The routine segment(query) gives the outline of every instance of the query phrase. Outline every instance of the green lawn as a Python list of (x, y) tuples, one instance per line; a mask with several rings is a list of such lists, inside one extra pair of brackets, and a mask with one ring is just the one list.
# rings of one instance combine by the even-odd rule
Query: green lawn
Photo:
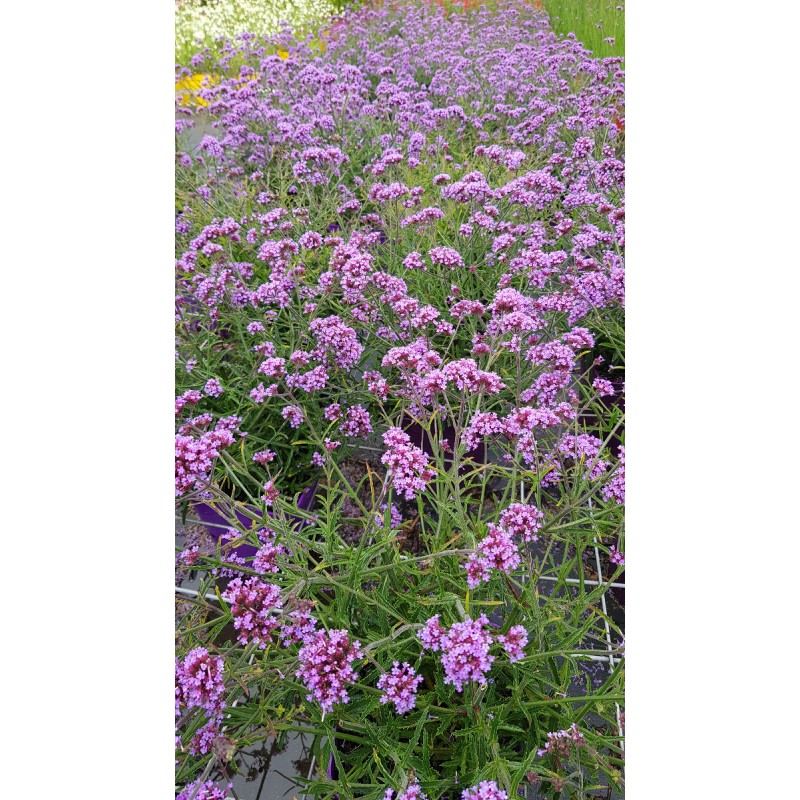
[[(543, 5), (550, 17), (551, 25), (556, 32), (562, 34), (573, 32), (580, 41), (598, 57), (616, 56), (624, 56), (625, 33), (624, 18), (624, 0), (543, 0)], [(611, 37), (615, 42), (604, 41)]]

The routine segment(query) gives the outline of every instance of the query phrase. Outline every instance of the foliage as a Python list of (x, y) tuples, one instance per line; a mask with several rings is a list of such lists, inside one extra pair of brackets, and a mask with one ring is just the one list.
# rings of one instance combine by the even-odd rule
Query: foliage
[[(178, 104), (176, 314), (176, 494), (185, 511), (205, 500), (229, 520), (232, 539), (188, 544), (178, 560), (202, 576), (201, 596), (180, 614), (176, 676), (178, 787), (230, 773), (232, 753), (260, 739), (302, 730), (316, 735), (317, 770), (305, 789), (314, 797), (441, 797), (502, 797), (535, 782), (541, 797), (582, 796), (594, 786), (622, 787), (621, 711), (624, 688), (621, 630), (605, 611), (603, 596), (624, 565), (624, 385), (618, 368), (624, 366), (624, 191), (623, 78), (619, 59), (593, 59), (577, 41), (555, 37), (543, 12), (523, 1), (451, 13), (425, 2), (350, 9), (320, 32), (224, 42), (209, 69), (216, 82), (193, 90), (205, 106)], [(298, 510), (296, 493), (318, 480), (314, 511)], [(612, 637), (612, 665), (593, 680), (588, 673)], [(188, 137), (200, 119), (213, 131), (193, 147)], [(603, 584), (596, 583), (595, 544), (604, 555)], [(259, 551), (253, 558), (231, 548), (243, 541)]]

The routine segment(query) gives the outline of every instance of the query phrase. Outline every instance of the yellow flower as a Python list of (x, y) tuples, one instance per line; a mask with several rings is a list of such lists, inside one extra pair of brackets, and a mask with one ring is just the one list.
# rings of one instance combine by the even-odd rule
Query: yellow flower
[(277, 52), (277, 54), (280, 58), (284, 60), (288, 59), (289, 55), (287, 51), (280, 49)]
[(202, 74), (196, 74), (189, 76), (183, 77), (175, 83), (176, 97), (179, 103), (184, 106), (194, 104), (200, 106), (207, 106), (209, 101), (197, 96), (198, 89), (215, 85), (219, 80), (217, 76)]

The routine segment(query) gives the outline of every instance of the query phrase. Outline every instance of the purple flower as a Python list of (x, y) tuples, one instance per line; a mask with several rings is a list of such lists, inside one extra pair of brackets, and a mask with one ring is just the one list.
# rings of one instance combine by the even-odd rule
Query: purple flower
[(417, 636), (421, 641), (424, 649), (429, 649), (435, 652), (440, 649), (443, 636), (446, 634), (446, 629), (439, 623), (439, 614), (437, 614), (427, 620), (423, 628), (418, 632)]
[(289, 612), (288, 616), (289, 622), (284, 622), (279, 635), (284, 646), (287, 646), (292, 643), (302, 643), (316, 630), (317, 620), (312, 616), (310, 607), (305, 607)]
[(382, 704), (389, 702), (394, 702), (398, 714), (403, 714), (415, 707), (417, 686), (423, 681), (423, 677), (416, 674), (415, 670), (405, 661), (401, 666), (398, 661), (394, 661), (391, 672), (384, 673), (380, 678), (377, 684), (377, 688), (385, 691), (380, 700)]
[(524, 627), (520, 625), (511, 627), (506, 635), (497, 635), (497, 641), (501, 643), (507, 654), (511, 663), (523, 659), (525, 655), (523, 649), (528, 643), (528, 636)]
[(213, 656), (203, 647), (198, 647), (189, 652), (182, 662), (176, 661), (175, 671), (176, 687), (176, 717), (179, 713), (179, 707), (199, 707), (204, 709), (210, 717), (217, 717), (226, 705), (223, 698), (225, 691), (223, 672), (223, 659), (219, 656)]
[(506, 791), (500, 789), (495, 781), (483, 781), (477, 785), (467, 789), (462, 792), (462, 800), (507, 800), (508, 796)]
[(292, 428), (297, 428), (302, 424), (303, 418), (303, 410), (298, 406), (293, 405), (285, 407), (282, 411), (283, 418), (287, 420)]
[(613, 385), (610, 381), (602, 378), (597, 378), (593, 381), (592, 385), (597, 391), (600, 396), (613, 396), (615, 392)]
[(613, 499), (617, 504), (623, 504), (625, 500), (625, 450), (624, 446), (619, 446), (619, 464), (614, 470), (610, 480), (602, 488), (601, 493), (604, 499), (608, 501)]
[(429, 256), (433, 264), (445, 266), (452, 270), (458, 267), (464, 267), (464, 261), (460, 254), (452, 248), (442, 246), (433, 248), (429, 252)]
[(470, 588), (475, 588), (480, 582), (488, 581), (490, 576), (488, 570), (494, 568), (508, 574), (513, 569), (518, 566), (521, 560), (518, 547), (513, 541), (510, 532), (490, 522), (486, 536), (478, 543), (476, 552), (471, 555), (466, 567), (468, 574), (468, 584)]
[(199, 779), (186, 787), (177, 795), (176, 800), (228, 800), (231, 796), (228, 792), (221, 789), (211, 780), (206, 781), (199, 785)]
[(453, 685), (461, 693), (465, 682), (474, 681), (485, 687), (487, 680), (485, 676), (495, 658), (488, 653), (493, 640), (484, 628), (489, 623), (485, 615), (481, 615), (476, 621), (467, 616), (464, 622), (453, 624), (441, 641), (442, 663), (445, 673), (444, 683)]
[(546, 733), (548, 740), (545, 747), (537, 751), (537, 756), (542, 757), (549, 755), (556, 755), (562, 759), (568, 758), (573, 748), (582, 746), (586, 743), (585, 738), (582, 733), (578, 730), (577, 725), (573, 723), (569, 729)]
[[(423, 793), (421, 788), (417, 782), (416, 778), (412, 778), (405, 790), (398, 793), (395, 800), (427, 800), (427, 796)], [(395, 791), (389, 788), (385, 792), (383, 800), (392, 800)]]
[(499, 525), (512, 535), (521, 536), (525, 542), (535, 541), (539, 538), (535, 534), (541, 527), (541, 521), (544, 517), (543, 513), (533, 504), (512, 503), (500, 513)]
[(425, 489), (427, 482), (435, 476), (435, 472), (431, 469), (424, 452), (419, 448), (411, 444), (410, 436), (397, 427), (391, 427), (383, 436), (383, 440), (388, 449), (381, 459), (382, 463), (387, 466), (394, 488), (408, 500), (412, 500)]
[(339, 431), (344, 435), (354, 437), (365, 437), (372, 433), (373, 429), (369, 413), (362, 405), (356, 405), (347, 409), (346, 418), (339, 424)]
[(277, 564), (277, 559), (286, 552), (285, 548), (280, 545), (276, 545), (273, 541), (266, 541), (258, 551), (253, 559), (252, 566), (254, 570), (262, 574), (279, 572), (280, 570)]
[(258, 644), (260, 649), (265, 649), (272, 633), (279, 624), (278, 617), (274, 614), (283, 607), (279, 586), (265, 583), (256, 577), (250, 577), (244, 583), (241, 578), (233, 579), (221, 596), (224, 601), (232, 606), (231, 610), (235, 630), (239, 631), (238, 640), (242, 645), (252, 641)]
[(222, 394), (224, 390), (218, 380), (212, 378), (207, 381), (204, 387), (204, 391), (208, 396), (213, 397), (218, 397)]
[(299, 653), (300, 668), (296, 671), (296, 676), (302, 679), (309, 692), (306, 698), (310, 701), (316, 700), (320, 705), (324, 713), (331, 712), (334, 703), (348, 703), (349, 697), (346, 687), (354, 683), (358, 677), (351, 667), (352, 661), (363, 656), (358, 640), (351, 643), (347, 630), (332, 630), (328, 632), (321, 630), (309, 635)]

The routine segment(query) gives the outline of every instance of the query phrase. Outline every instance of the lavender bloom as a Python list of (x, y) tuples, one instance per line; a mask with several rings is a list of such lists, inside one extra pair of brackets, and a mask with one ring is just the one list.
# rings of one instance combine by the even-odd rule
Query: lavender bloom
[(289, 623), (285, 622), (281, 628), (280, 637), (283, 645), (287, 646), (292, 643), (300, 643), (305, 641), (316, 629), (317, 620), (313, 617), (309, 608), (301, 608), (288, 613)]
[(441, 640), (442, 662), (445, 672), (444, 682), (452, 685), (461, 693), (465, 682), (473, 681), (486, 686), (487, 680), (485, 676), (495, 658), (488, 653), (493, 640), (484, 627), (489, 623), (485, 615), (481, 615), (475, 622), (468, 616), (464, 622), (454, 624)]
[(510, 628), (507, 635), (497, 635), (497, 641), (501, 643), (507, 654), (511, 663), (521, 660), (525, 657), (523, 649), (528, 643), (528, 636), (526, 631), (523, 626), (519, 625)]
[(535, 534), (541, 527), (541, 521), (545, 516), (534, 504), (511, 503), (508, 508), (502, 511), (499, 520), (499, 526), (512, 535), (521, 536), (525, 542), (536, 541), (539, 537)]
[[(398, 793), (395, 800), (427, 800), (427, 796), (423, 793), (421, 788), (415, 778), (412, 778), (405, 790)], [(390, 787), (385, 792), (383, 800), (392, 800), (395, 793)]]
[(424, 452), (419, 448), (411, 444), (410, 436), (397, 427), (391, 427), (383, 436), (383, 440), (388, 449), (381, 459), (382, 463), (387, 466), (395, 489), (408, 500), (412, 500), (425, 489), (427, 482), (435, 476), (435, 472), (431, 469)]
[(507, 574), (520, 564), (521, 559), (517, 545), (513, 541), (509, 532), (493, 523), (489, 523), (487, 535), (478, 544), (476, 552), (471, 555), (469, 560), (465, 566), (468, 574), (468, 584), (471, 589), (476, 588), (481, 582), (489, 580), (490, 576), (489, 569), (494, 568)]
[(217, 379), (212, 378), (207, 381), (204, 387), (204, 391), (208, 396), (213, 397), (218, 397), (222, 394), (224, 390), (220, 383)]
[(176, 800), (227, 800), (232, 797), (228, 792), (221, 789), (211, 780), (205, 781), (197, 788), (199, 783), (199, 779), (186, 787), (177, 795)]
[(322, 630), (309, 635), (299, 653), (300, 666), (295, 675), (302, 679), (309, 692), (307, 696), (308, 701), (318, 701), (324, 713), (331, 712), (334, 703), (348, 703), (349, 697), (346, 686), (354, 683), (358, 676), (352, 669), (351, 664), (355, 659), (363, 657), (359, 641), (351, 642), (347, 630), (332, 630), (328, 632)]
[(417, 686), (423, 681), (422, 676), (417, 675), (414, 669), (406, 661), (401, 665), (394, 660), (391, 672), (384, 673), (380, 678), (377, 684), (377, 688), (385, 691), (379, 702), (383, 704), (390, 702), (394, 703), (398, 714), (403, 714), (415, 707)]
[(549, 755), (556, 755), (562, 759), (568, 758), (572, 751), (573, 747), (580, 747), (586, 744), (585, 738), (582, 733), (578, 730), (577, 725), (573, 723), (569, 729), (556, 731), (547, 733), (548, 742), (544, 748), (537, 750), (537, 756), (542, 757)]
[(417, 636), (421, 641), (424, 649), (429, 649), (435, 652), (439, 650), (441, 646), (442, 639), (446, 633), (446, 629), (439, 623), (439, 613), (427, 620), (427, 621), (422, 629), (418, 632)]
[(219, 715), (226, 704), (223, 698), (225, 691), (223, 672), (223, 659), (219, 656), (211, 656), (204, 647), (198, 647), (189, 652), (182, 662), (176, 661), (175, 671), (176, 685), (176, 716), (180, 713), (179, 708), (183, 706), (188, 708), (197, 707), (203, 708), (211, 718)]
[(508, 800), (508, 796), (506, 791), (500, 790), (496, 782), (492, 781), (483, 781), (477, 785), (467, 789), (462, 792), (462, 800)]
[(603, 486), (601, 493), (604, 499), (608, 501), (613, 499), (617, 504), (623, 504), (625, 500), (625, 450), (624, 446), (619, 446), (619, 463), (612, 474), (611, 478), (607, 484)]
[(260, 649), (265, 649), (272, 633), (278, 626), (278, 618), (272, 613), (281, 609), (282, 605), (279, 587), (265, 583), (255, 576), (243, 582), (241, 578), (235, 578), (221, 595), (223, 600), (230, 604), (233, 617), (234, 628), (239, 631), (238, 640), (243, 645), (251, 641), (257, 643)]

